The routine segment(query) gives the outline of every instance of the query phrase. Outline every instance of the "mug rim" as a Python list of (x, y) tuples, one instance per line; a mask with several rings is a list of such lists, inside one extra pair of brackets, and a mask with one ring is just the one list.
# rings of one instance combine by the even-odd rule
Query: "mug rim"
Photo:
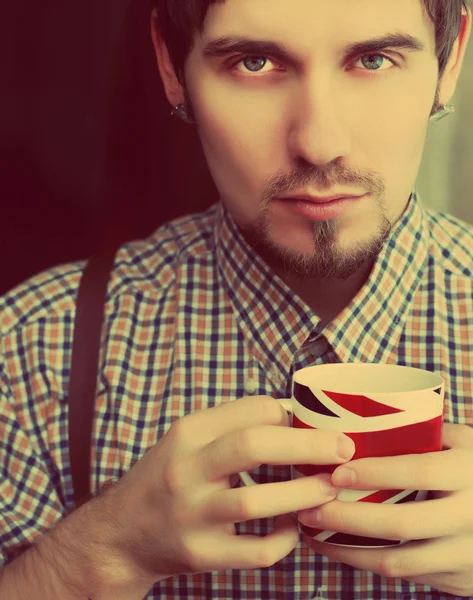
[[(339, 386), (330, 386), (331, 391), (352, 395), (361, 394), (378, 394), (401, 393), (410, 393), (424, 391), (432, 391), (445, 386), (445, 379), (440, 375), (426, 369), (405, 365), (378, 363), (355, 362), (345, 363), (329, 363), (318, 365), (313, 365), (300, 369), (293, 374), (293, 382), (304, 386), (313, 385), (319, 387), (318, 383), (314, 381), (310, 382), (300, 380), (304, 375), (317, 369), (320, 371), (323, 369), (327, 371), (330, 370), (334, 371), (343, 368), (348, 369), (352, 368), (369, 370), (370, 369), (385, 369), (386, 371), (403, 370), (407, 373), (408, 372), (419, 374), (427, 378), (430, 377), (432, 381), (436, 381), (436, 383), (417, 387), (413, 386), (412, 389), (406, 390), (387, 389), (383, 391), (371, 391), (368, 387), (362, 390), (355, 388), (349, 391), (337, 389)], [(341, 383), (344, 388), (346, 384)]]

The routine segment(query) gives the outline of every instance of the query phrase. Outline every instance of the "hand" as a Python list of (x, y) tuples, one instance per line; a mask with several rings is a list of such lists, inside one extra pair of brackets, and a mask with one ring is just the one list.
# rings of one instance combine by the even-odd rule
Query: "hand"
[(389, 489), (436, 490), (432, 495), (433, 499), (396, 505), (333, 501), (320, 509), (321, 521), (314, 520), (314, 510), (301, 512), (298, 517), (303, 523), (320, 529), (392, 540), (416, 540), (398, 547), (382, 549), (353, 549), (321, 543), (304, 536), (304, 541), (318, 553), (360, 569), (374, 572), (387, 577), (399, 577), (413, 583), (430, 586), (441, 591), (464, 597), (473, 595), (473, 429), (462, 425), (444, 424), (443, 452), (384, 458), (369, 458), (353, 461), (347, 465), (356, 474), (356, 484), (346, 485), (340, 466), (332, 473), (332, 482), (339, 487), (363, 490)]
[[(119, 555), (130, 572), (138, 572), (152, 583), (177, 574), (217, 571), (228, 569), (253, 569), (271, 566), (289, 554), (299, 542), (296, 518), (290, 513), (327, 502), (334, 498), (338, 490), (322, 485), (331, 478), (326, 474), (289, 481), (231, 489), (231, 475), (266, 464), (277, 465), (306, 464), (342, 464), (354, 455), (354, 446), (348, 437), (335, 431), (316, 431), (291, 428), (287, 413), (276, 400), (269, 397), (248, 397), (213, 408), (190, 414), (176, 422), (158, 444), (152, 448), (113, 486), (104, 495), (107, 500), (104, 518), (111, 520), (113, 532), (107, 546), (113, 556)], [(234, 524), (240, 522), (278, 516), (274, 531), (265, 537), (236, 535)], [(340, 439), (348, 441), (353, 447), (352, 454), (344, 459), (337, 454), (337, 445)]]

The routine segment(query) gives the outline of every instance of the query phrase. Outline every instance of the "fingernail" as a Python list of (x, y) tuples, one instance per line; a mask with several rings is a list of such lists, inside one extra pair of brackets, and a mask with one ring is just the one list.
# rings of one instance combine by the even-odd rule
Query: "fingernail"
[(335, 485), (342, 487), (353, 486), (356, 482), (356, 474), (353, 470), (346, 467), (336, 469), (332, 475), (332, 479)]
[(338, 442), (337, 451), (339, 456), (343, 459), (351, 459), (355, 452), (355, 445), (352, 439), (347, 436), (341, 436), (338, 438)]
[(314, 523), (319, 523), (322, 519), (322, 513), (320, 509), (317, 509), (312, 513), (311, 518), (312, 518)]
[(322, 514), (320, 509), (307, 509), (299, 512), (299, 520), (304, 524), (309, 526), (313, 526), (318, 524), (322, 519)]
[(323, 489), (328, 495), (332, 496), (336, 495), (339, 491), (339, 490), (334, 484), (333, 486), (331, 475), (324, 475), (320, 477), (320, 481)]

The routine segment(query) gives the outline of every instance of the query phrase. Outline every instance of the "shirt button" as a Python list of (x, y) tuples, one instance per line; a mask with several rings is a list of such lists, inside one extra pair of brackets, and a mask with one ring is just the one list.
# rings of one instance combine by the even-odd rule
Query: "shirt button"
[(254, 394), (259, 387), (259, 383), (257, 380), (253, 379), (248, 379), (245, 383), (245, 389), (246, 393), (250, 394)]
[(319, 357), (323, 356), (327, 351), (329, 345), (327, 341), (324, 337), (322, 337), (309, 344), (309, 347), (311, 352), (314, 356)]

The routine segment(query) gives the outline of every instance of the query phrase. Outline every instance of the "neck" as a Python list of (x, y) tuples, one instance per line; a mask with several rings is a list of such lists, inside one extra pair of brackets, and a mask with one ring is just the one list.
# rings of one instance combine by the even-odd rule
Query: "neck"
[(321, 320), (321, 326), (325, 327), (347, 307), (366, 283), (373, 269), (374, 263), (371, 262), (345, 280), (312, 278), (310, 280), (292, 277), (282, 273), (278, 273), (279, 277), (308, 305)]

